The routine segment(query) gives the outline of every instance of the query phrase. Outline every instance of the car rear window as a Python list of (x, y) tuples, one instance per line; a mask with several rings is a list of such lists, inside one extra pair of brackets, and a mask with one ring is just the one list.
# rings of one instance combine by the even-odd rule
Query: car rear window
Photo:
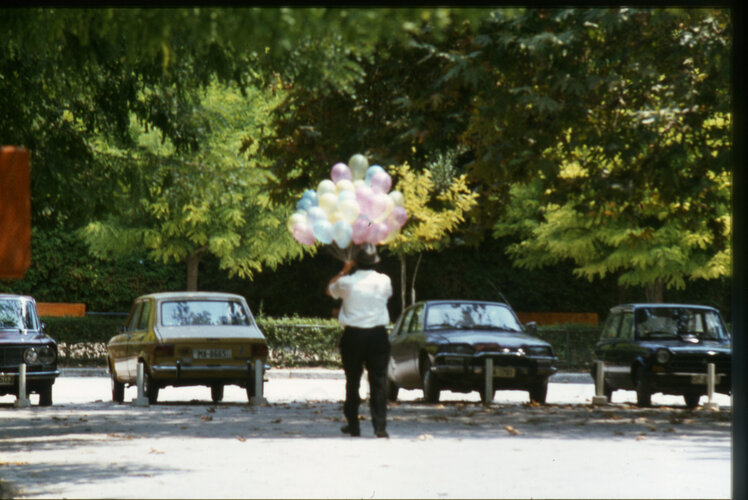
[(238, 301), (202, 300), (185, 300), (183, 301), (169, 301), (161, 303), (161, 325), (166, 327), (171, 326), (181, 326), (204, 325), (216, 326), (225, 325), (250, 325), (250, 318), (242, 303)]
[(685, 308), (686, 307), (658, 307), (656, 308), (642, 308), (636, 310), (636, 328), (638, 339), (674, 338), (684, 335), (694, 336), (706, 340), (721, 340), (729, 337), (718, 313), (710, 310)]

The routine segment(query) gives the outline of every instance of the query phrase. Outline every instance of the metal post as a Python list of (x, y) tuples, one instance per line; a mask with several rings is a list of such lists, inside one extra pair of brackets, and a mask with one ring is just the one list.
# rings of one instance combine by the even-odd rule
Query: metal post
[(27, 395), (26, 364), (22, 362), (19, 366), (18, 394), (17, 399), (14, 405), (17, 408), (25, 408), (30, 407), (30, 401)]
[(713, 400), (714, 391), (716, 379), (716, 368), (714, 363), (707, 363), (707, 390), (708, 402), (703, 408), (713, 410), (718, 410), (718, 404), (715, 402)]
[(597, 361), (596, 364), (595, 391), (595, 395), (592, 400), (593, 405), (604, 405), (609, 403), (608, 399), (604, 392), (604, 363), (601, 361)]
[(148, 398), (144, 395), (144, 366), (142, 362), (138, 362), (136, 383), (137, 387), (137, 398), (133, 402), (133, 406), (149, 406)]
[(251, 400), (251, 404), (261, 404), (266, 403), (263, 393), (264, 379), (264, 364), (260, 358), (255, 359), (254, 366), (254, 392), (255, 396)]
[(484, 371), (485, 379), (485, 389), (484, 402), (489, 403), (493, 401), (494, 394), (493, 381), (493, 374), (494, 368), (493, 363), (493, 359), (488, 356), (485, 360), (485, 367)]

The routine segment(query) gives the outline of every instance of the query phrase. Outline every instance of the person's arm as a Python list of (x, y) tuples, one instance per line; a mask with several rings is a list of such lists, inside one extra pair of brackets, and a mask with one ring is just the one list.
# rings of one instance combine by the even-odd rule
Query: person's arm
[(352, 260), (349, 260), (344, 263), (342, 270), (331, 279), (326, 288), (326, 294), (331, 297), (330, 287), (342, 277), (348, 274), (353, 268), (356, 262)]

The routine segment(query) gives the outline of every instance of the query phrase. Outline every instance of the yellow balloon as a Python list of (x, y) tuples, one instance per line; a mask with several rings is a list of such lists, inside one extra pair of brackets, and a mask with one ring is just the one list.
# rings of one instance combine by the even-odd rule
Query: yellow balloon
[(355, 221), (358, 216), (360, 212), (360, 208), (358, 202), (354, 199), (344, 200), (344, 201), (340, 203), (340, 210), (343, 220), (351, 224)]
[(317, 192), (319, 197), (327, 193), (336, 193), (336, 188), (335, 183), (328, 179), (323, 179), (318, 185)]
[(337, 203), (338, 199), (337, 195), (333, 192), (327, 192), (319, 197), (318, 204), (319, 202), (319, 207), (329, 214), (337, 208)]
[(338, 193), (342, 192), (343, 191), (355, 191), (355, 187), (352, 181), (345, 179), (341, 179), (343, 180), (339, 180), (336, 184), (336, 189)]
[(293, 233), (293, 228), (298, 224), (304, 223), (307, 221), (307, 217), (305, 213), (301, 212), (296, 212), (290, 216), (287, 223), (287, 227), (289, 231)]
[(399, 206), (402, 207), (404, 203), (404, 199), (403, 195), (400, 191), (394, 190), (387, 195), (393, 200), (395, 206)]

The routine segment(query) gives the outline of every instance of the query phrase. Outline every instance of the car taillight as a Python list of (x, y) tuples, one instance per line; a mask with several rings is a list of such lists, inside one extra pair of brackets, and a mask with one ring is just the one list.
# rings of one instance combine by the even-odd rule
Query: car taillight
[(267, 357), (268, 353), (269, 353), (268, 346), (265, 344), (253, 344), (252, 347), (252, 356), (255, 357)]
[(154, 351), (154, 356), (159, 357), (173, 357), (175, 352), (174, 345), (170, 344), (165, 344), (161, 345), (157, 345)]

